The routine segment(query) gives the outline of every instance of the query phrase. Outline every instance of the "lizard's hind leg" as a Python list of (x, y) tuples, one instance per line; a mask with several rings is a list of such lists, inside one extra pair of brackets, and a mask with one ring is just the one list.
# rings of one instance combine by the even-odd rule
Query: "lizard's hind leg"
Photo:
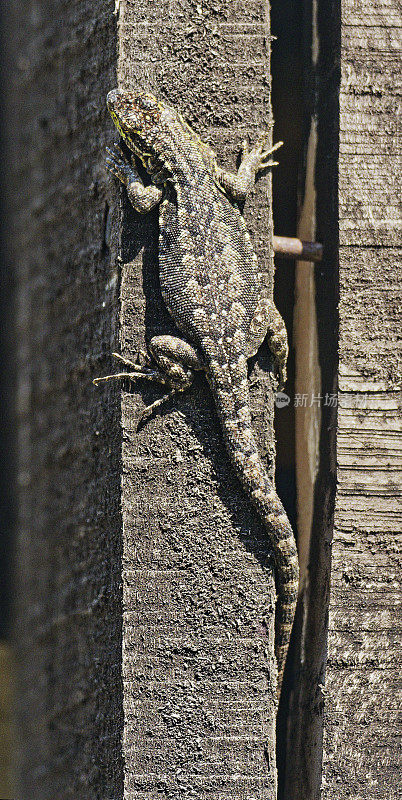
[(179, 389), (184, 389), (189, 388), (193, 380), (195, 371), (204, 369), (204, 366), (201, 353), (198, 349), (183, 339), (169, 335), (154, 336), (149, 343), (149, 352), (156, 363), (160, 371), (165, 377), (167, 381), (173, 384), (179, 384)]
[(255, 354), (265, 338), (275, 361), (275, 369), (280, 391), (286, 383), (286, 365), (288, 354), (288, 344), (286, 328), (283, 320), (279, 312), (272, 301), (266, 297), (262, 297), (258, 303), (249, 327), (247, 338), (247, 358)]
[(161, 382), (170, 387), (170, 391), (162, 397), (156, 400), (142, 411), (140, 422), (176, 393), (186, 391), (193, 383), (195, 371), (203, 369), (201, 354), (194, 347), (184, 340), (168, 335), (153, 337), (149, 343), (149, 351), (158, 368), (156, 373), (162, 378)]
[(133, 380), (140, 378), (159, 383), (167, 387), (169, 391), (162, 397), (156, 400), (142, 412), (140, 421), (146, 416), (150, 415), (154, 410), (176, 393), (187, 390), (192, 384), (194, 377), (194, 372), (204, 368), (201, 353), (194, 347), (184, 340), (168, 335), (152, 337), (149, 346), (150, 357), (147, 364), (143, 366), (115, 353), (112, 355), (128, 367), (130, 371), (117, 373), (94, 379), (93, 383), (97, 385), (102, 382), (118, 379), (127, 378)]

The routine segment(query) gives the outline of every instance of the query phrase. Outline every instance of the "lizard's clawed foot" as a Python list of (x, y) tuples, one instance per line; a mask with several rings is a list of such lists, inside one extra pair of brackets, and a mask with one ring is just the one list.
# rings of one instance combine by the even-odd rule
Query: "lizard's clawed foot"
[(279, 162), (270, 159), (269, 156), (283, 145), (283, 142), (278, 142), (270, 148), (266, 150), (266, 135), (255, 145), (250, 154), (254, 156), (254, 166), (257, 173), (270, 167), (278, 165)]
[(128, 184), (134, 180), (139, 180), (138, 173), (133, 164), (118, 145), (115, 145), (113, 149), (109, 148), (105, 149), (107, 153), (105, 162), (107, 170), (115, 177), (119, 179), (123, 185), (128, 186)]
[[(127, 372), (120, 372), (96, 378), (92, 381), (94, 385), (118, 379), (125, 379), (135, 380), (138, 378), (146, 379), (158, 383), (165, 384), (168, 382), (165, 374), (161, 372), (158, 368), (153, 367), (136, 363), (124, 357), (117, 353), (113, 352), (112, 356), (131, 369)], [(149, 360), (149, 358), (146, 353), (147, 360)]]
[[(113, 380), (124, 379), (134, 380), (140, 378), (166, 385), (171, 386), (171, 382), (167, 376), (155, 366), (147, 366), (153, 362), (147, 352), (139, 351), (138, 358), (142, 357), (147, 363), (143, 364), (137, 363), (115, 352), (111, 353), (113, 357), (126, 366), (130, 368), (130, 371), (124, 372), (119, 372), (93, 379), (93, 384), (97, 386), (102, 383), (108, 382)], [(182, 389), (177, 387), (172, 387), (166, 394), (157, 399), (143, 410), (139, 418), (137, 425), (137, 431), (141, 426), (152, 413), (179, 391)]]
[(116, 352), (113, 352), (111, 356), (125, 365), (131, 367), (135, 369), (139, 366), (139, 364), (138, 357), (136, 363), (131, 360), (127, 358)]
[(172, 397), (180, 390), (173, 388), (168, 393), (157, 399), (143, 410), (141, 413), (137, 423), (137, 432), (148, 418), (152, 415), (154, 411), (166, 402)]

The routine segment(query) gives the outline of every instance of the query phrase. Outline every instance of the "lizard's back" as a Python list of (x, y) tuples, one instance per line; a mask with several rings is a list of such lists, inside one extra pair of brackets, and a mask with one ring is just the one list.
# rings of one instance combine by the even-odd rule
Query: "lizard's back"
[[(245, 223), (239, 211), (218, 188), (197, 152), (187, 167), (187, 172), (169, 188), (160, 209), (160, 239), (159, 256), (161, 289), (166, 304), (178, 327), (211, 358), (216, 355), (217, 345), (220, 352), (220, 360), (242, 353), (247, 358), (254, 354), (265, 337), (266, 326), (262, 317), (259, 332), (255, 330), (257, 308), (265, 294), (257, 261)], [(212, 341), (214, 346), (211, 353), (208, 346)]]

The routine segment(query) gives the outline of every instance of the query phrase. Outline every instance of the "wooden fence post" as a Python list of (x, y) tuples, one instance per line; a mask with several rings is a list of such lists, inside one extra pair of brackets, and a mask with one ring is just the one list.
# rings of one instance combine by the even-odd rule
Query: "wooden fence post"
[(401, 286), (400, 279), (402, 207), (401, 203), (400, 110), (401, 11), (397, 4), (374, 0), (359, 3), (347, 0), (342, 3), (339, 150), (339, 392), (337, 447), (338, 468), (332, 558), (325, 724), (324, 729), (324, 797), (329, 799), (386, 800), (397, 797), (400, 790), (400, 730), (397, 720), (401, 699), (400, 685), (401, 521), (400, 493), (402, 478), (400, 457), (401, 411), (400, 379), (401, 373)]
[[(276, 794), (273, 629), (274, 587), (265, 534), (231, 471), (207, 388), (201, 380), (190, 393), (166, 408), (137, 433), (136, 423), (143, 404), (157, 395), (152, 386), (93, 387), (91, 379), (111, 369), (110, 353), (118, 348), (131, 357), (154, 331), (167, 330), (170, 323), (160, 301), (157, 277), (157, 215), (139, 221), (104, 168), (105, 146), (117, 139), (105, 106), (106, 92), (114, 86), (146, 86), (168, 99), (217, 150), (220, 162), (233, 167), (244, 135), (253, 140), (271, 125), (268, 4), (262, 0), (183, 4), (178, 0), (108, 2), (69, 4), (48, 0), (35, 5), (28, 0), (16, 4), (14, 102), (15, 221), (14, 252), (18, 282), (20, 508), (18, 546), (18, 644), (20, 663), (20, 800), (203, 798), (274, 800)], [(262, 452), (271, 470), (274, 452), (268, 354), (262, 353), (253, 371), (253, 416)], [(249, 203), (246, 215), (262, 267), (272, 279), (270, 179), (264, 178)]]

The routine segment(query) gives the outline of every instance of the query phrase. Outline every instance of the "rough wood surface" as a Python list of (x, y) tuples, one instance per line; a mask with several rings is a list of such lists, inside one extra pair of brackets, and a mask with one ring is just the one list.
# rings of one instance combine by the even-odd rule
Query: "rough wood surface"
[(340, 332), (339, 397), (337, 447), (338, 475), (332, 560), (324, 746), (324, 798), (340, 800), (351, 797), (355, 800), (388, 800), (401, 796), (401, 760), (399, 711), (401, 704), (401, 514), (400, 493), (402, 478), (400, 368), (401, 305), (400, 270), (402, 241), (400, 103), (400, 79), (402, 14), (398, 3), (391, 0), (344, 0), (342, 7), (340, 130), (339, 142)]
[[(125, 799), (154, 800), (156, 795), (173, 798), (241, 798), (274, 800), (276, 778), (274, 732), (274, 679), (272, 649), (273, 586), (264, 533), (230, 468), (209, 392), (200, 378), (193, 390), (168, 405), (137, 434), (135, 428), (140, 409), (161, 391), (145, 385), (123, 395), (123, 576), (124, 610), (123, 640)], [(243, 135), (254, 138), (271, 123), (269, 100), (269, 31), (266, 2), (184, 2), (163, 0), (157, 4), (130, 1), (120, 6), (119, 84), (125, 87), (148, 86), (180, 108), (188, 120), (217, 150), (219, 159), (226, 167), (234, 166)], [(173, 329), (161, 302), (157, 278), (157, 216), (140, 221), (124, 202), (121, 333), (123, 353), (133, 355), (155, 333)], [(266, 196), (268, 181), (264, 180), (248, 203), (247, 217), (263, 268), (272, 270), (272, 255), (269, 249), (270, 216)], [(272, 460), (271, 401), (265, 402), (270, 380), (256, 368), (253, 395), (254, 418), (263, 454)]]
[[(317, 122), (317, 146), (315, 174), (317, 239), (325, 244), (322, 264), (315, 269), (315, 293), (322, 393), (320, 442), (315, 485), (308, 582), (300, 634), (301, 661), (292, 704), (289, 735), (293, 754), (287, 765), (286, 800), (363, 800), (387, 800), (400, 796), (400, 723), (396, 717), (401, 704), (400, 611), (401, 452), (400, 341), (400, 265), (401, 255), (400, 104), (401, 12), (393, 0), (370, 0), (340, 3), (336, 0), (312, 3), (313, 39), (313, 112)], [(338, 409), (325, 404), (325, 396), (338, 390)], [(336, 272), (339, 241), (339, 280)], [(339, 343), (339, 368), (336, 349)]]
[[(103, 100), (110, 87), (146, 85), (178, 105), (197, 130), (212, 142), (225, 166), (233, 166), (244, 134), (254, 138), (271, 123), (269, 96), (269, 28), (266, 2), (176, 0), (121, 2), (119, 16), (113, 16), (114, 4), (26, 0), (15, 4), (16, 70), (14, 87), (15, 163), (15, 259), (19, 288), (18, 336), (19, 340), (20, 506), (18, 552), (18, 644), (20, 664), (20, 800), (121, 799), (208, 797), (274, 800), (276, 778), (274, 732), (275, 680), (273, 649), (274, 583), (264, 532), (231, 472), (208, 391), (200, 380), (194, 390), (151, 420), (138, 435), (135, 429), (140, 409), (158, 390), (148, 386), (93, 388), (90, 378), (111, 370), (110, 352), (119, 348), (132, 357), (154, 331), (168, 330), (169, 320), (161, 305), (157, 279), (157, 216), (138, 220), (104, 169), (104, 147), (116, 137)], [(264, 353), (253, 371), (253, 413), (264, 457), (271, 470), (273, 455), (269, 359)], [(251, 200), (247, 216), (262, 266), (271, 274), (269, 180), (265, 178)]]
[(102, 352), (108, 352), (118, 313), (114, 260), (104, 238), (109, 186), (104, 170), (104, 147), (111, 135), (104, 101), (107, 89), (115, 83), (116, 39), (112, 3), (51, 0), (14, 2), (14, 51), (10, 138), (13, 137), (14, 260), (18, 284), (19, 414), (19, 477), (20, 500), (16, 565), (18, 627), (16, 633), (19, 668), (19, 800), (114, 799), (122, 796), (121, 569), (120, 462), (119, 395), (102, 396), (90, 383), (103, 367)]

